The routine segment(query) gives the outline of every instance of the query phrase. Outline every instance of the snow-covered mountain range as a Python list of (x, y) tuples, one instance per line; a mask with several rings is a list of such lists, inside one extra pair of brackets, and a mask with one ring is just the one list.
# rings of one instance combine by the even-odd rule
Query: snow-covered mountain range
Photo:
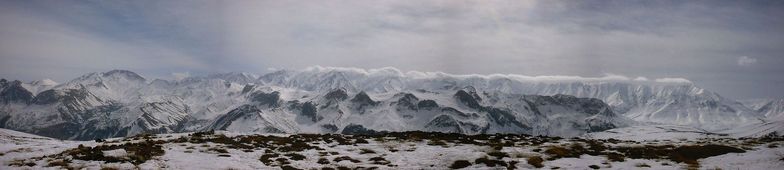
[(304, 70), (274, 72), (260, 76), (246, 73), (230, 73), (191, 77), (180, 80), (149, 80), (133, 72), (122, 70), (88, 74), (61, 84), (48, 80), (25, 83), (18, 81), (0, 80), (0, 127), (63, 139), (87, 139), (126, 136), (147, 132), (156, 133), (182, 132), (212, 129), (245, 132), (322, 133), (352, 133), (372, 131), (400, 131), (421, 130), (472, 134), (485, 133), (522, 133), (538, 135), (575, 136), (586, 133), (651, 122), (690, 126), (711, 131), (729, 130), (736, 127), (763, 123), (774, 114), (764, 113), (701, 88), (684, 79), (627, 79), (616, 76), (589, 78), (555, 76), (533, 77), (514, 75), (457, 75), (435, 72), (402, 72), (393, 68), (371, 69), (312, 67)]

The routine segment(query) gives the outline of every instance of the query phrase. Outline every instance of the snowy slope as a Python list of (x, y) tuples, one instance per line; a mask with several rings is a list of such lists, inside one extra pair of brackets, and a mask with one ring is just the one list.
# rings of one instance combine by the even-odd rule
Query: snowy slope
[[(450, 169), (458, 168), (469, 169), (687, 169), (780, 169), (784, 164), (781, 160), (784, 149), (782, 141), (762, 141), (755, 139), (728, 139), (636, 141), (589, 139), (567, 139), (531, 136), (509, 135), (458, 136), (451, 134), (426, 134), (417, 132), (373, 137), (345, 135), (281, 135), (244, 133), (216, 131), (214, 135), (187, 133), (152, 135), (144, 138), (118, 138), (108, 139), (104, 142), (82, 141), (62, 141), (0, 128), (0, 169), (220, 169), (313, 169), (317, 168), (354, 169)], [(666, 155), (702, 155), (678, 151), (682, 148), (692, 148), (706, 145), (723, 146), (722, 148), (740, 148), (741, 152), (718, 151), (689, 163), (678, 161)], [(568, 155), (560, 156), (549, 150), (560, 147)], [(138, 153), (141, 147), (148, 151), (161, 150), (156, 154)], [(494, 144), (499, 141), (505, 144), (502, 148)], [(623, 156), (610, 158), (609, 154), (618, 154)], [(469, 140), (445, 140), (445, 138), (465, 139)], [(463, 166), (455, 167), (460, 160)]]
[(23, 87), (29, 91), (34, 95), (35, 95), (43, 91), (48, 90), (58, 85), (58, 83), (50, 79), (41, 79), (43, 80), (38, 80), (23, 84)]
[(251, 102), (217, 118), (207, 129), (247, 132), (284, 133), (344, 133), (358, 128), (379, 131), (411, 131), (420, 130), (471, 134), (488, 133), (520, 133), (542, 135), (574, 136), (588, 132), (604, 130), (631, 124), (632, 121), (613, 113), (608, 106), (599, 100), (572, 97), (563, 95), (555, 96), (540, 96), (495, 94), (490, 97), (479, 95), (461, 98), (460, 94), (470, 94), (464, 90), (432, 92), (413, 91), (388, 94), (384, 93), (372, 95), (363, 92), (349, 93), (342, 89), (337, 89), (323, 94), (299, 97), (294, 100), (282, 98), (280, 92), (256, 92), (249, 95)]
[(756, 111), (765, 116), (766, 119), (771, 120), (784, 120), (784, 99), (754, 99), (750, 100), (742, 100), (741, 102), (750, 108)]
[(773, 121), (767, 121), (763, 123), (752, 124), (743, 126), (733, 129), (720, 132), (729, 134), (734, 137), (761, 137), (773, 134), (773, 135), (780, 136), (784, 135), (784, 120), (777, 120)]
[(694, 140), (704, 138), (722, 138), (728, 136), (720, 133), (713, 133), (705, 130), (692, 127), (676, 125), (649, 124), (647, 125), (640, 125), (613, 129), (605, 131), (585, 134), (582, 137), (593, 139), (610, 139), (610, 138), (622, 140), (642, 141), (665, 140)]

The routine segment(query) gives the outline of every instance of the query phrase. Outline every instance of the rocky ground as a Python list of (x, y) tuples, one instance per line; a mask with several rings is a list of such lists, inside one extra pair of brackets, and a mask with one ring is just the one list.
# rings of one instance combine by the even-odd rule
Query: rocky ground
[(280, 135), (276, 134), (243, 134), (227, 132), (207, 132), (149, 135), (93, 141), (63, 141), (2, 129), (0, 151), (1, 169), (308, 169), (525, 169), (753, 169), (781, 169), (784, 165), (784, 139), (779, 137), (745, 138), (717, 138), (646, 140), (637, 141), (613, 139), (583, 138), (563, 138), (505, 134), (489, 135), (471, 135), (419, 132), (397, 132), (362, 135), (314, 134)]

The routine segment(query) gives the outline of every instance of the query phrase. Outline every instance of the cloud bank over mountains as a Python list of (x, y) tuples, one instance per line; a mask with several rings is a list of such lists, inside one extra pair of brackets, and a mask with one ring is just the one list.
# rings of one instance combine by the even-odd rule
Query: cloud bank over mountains
[(408, 71), (404, 72), (397, 68), (393, 67), (386, 67), (374, 69), (366, 69), (351, 67), (334, 67), (313, 66), (300, 70), (293, 70), (291, 71), (308, 72), (328, 72), (332, 71), (347, 72), (362, 74), (369, 77), (383, 77), (387, 76), (402, 77), (406, 77), (416, 79), (430, 79), (444, 77), (451, 77), (465, 79), (475, 78), (486, 79), (507, 79), (525, 82), (611, 82), (640, 83), (665, 83), (688, 84), (693, 84), (690, 80), (683, 78), (674, 78), (670, 77), (658, 78), (651, 80), (645, 77), (630, 78), (626, 76), (614, 74), (606, 74), (605, 76), (597, 77), (567, 76), (556, 75), (552, 76), (531, 76), (516, 74), (452, 74), (441, 72)]
[[(115, 69), (127, 69), (157, 77), (169, 77), (173, 73), (201, 74), (233, 71), (266, 72), (267, 68), (301, 69), (314, 65), (369, 68), (392, 66), (403, 70), (440, 71), (453, 74), (478, 74), (571, 75), (586, 77), (598, 77), (610, 73), (650, 77), (684, 77), (707, 88), (740, 98), (784, 96), (783, 57), (784, 36), (783, 3), (779, 1), (591, 1), (569, 2), (513, 1), (359, 1), (345, 0), (310, 2), (282, 1), (33, 1), (0, 1), (0, 77), (29, 80), (52, 78), (58, 81), (84, 73)], [(738, 56), (751, 56), (757, 63), (739, 68)]]

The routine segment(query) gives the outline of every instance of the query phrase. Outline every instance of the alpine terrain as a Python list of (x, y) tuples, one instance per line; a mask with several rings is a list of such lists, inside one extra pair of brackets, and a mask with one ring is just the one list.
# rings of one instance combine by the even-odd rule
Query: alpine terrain
[(393, 68), (369, 69), (313, 67), (303, 70), (274, 72), (260, 76), (246, 73), (229, 73), (190, 77), (180, 80), (147, 79), (131, 71), (115, 70), (99, 73), (90, 73), (60, 84), (50, 80), (27, 82), (0, 80), (0, 127), (61, 139), (87, 140), (104, 138), (130, 136), (143, 133), (165, 133), (222, 130), (238, 132), (287, 133), (364, 133), (382, 131), (426, 131), (470, 134), (507, 133), (569, 137), (621, 127), (645, 125), (668, 124), (698, 128), (714, 132), (732, 129), (739, 126), (760, 125), (770, 118), (780, 117), (774, 103), (752, 109), (738, 102), (701, 88), (688, 81), (679, 79), (641, 80), (627, 80), (615, 78), (531, 77), (516, 75), (455, 75), (437, 72), (402, 72)]

